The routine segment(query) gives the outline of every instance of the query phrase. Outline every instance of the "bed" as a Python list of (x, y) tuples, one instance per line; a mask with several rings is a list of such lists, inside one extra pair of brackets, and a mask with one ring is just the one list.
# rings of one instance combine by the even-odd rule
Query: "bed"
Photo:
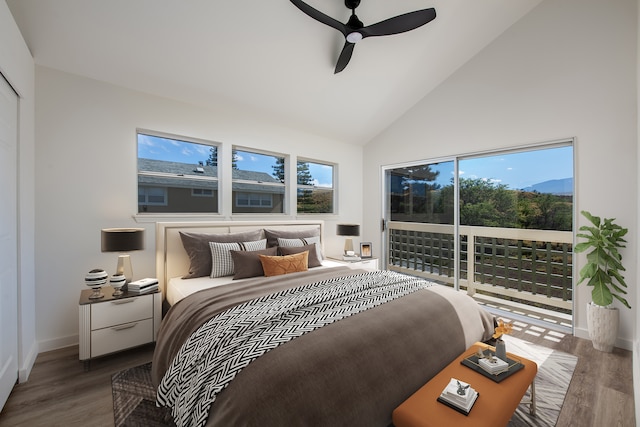
[[(393, 272), (360, 270), (329, 262), (323, 256), (324, 225), (322, 221), (276, 222), (157, 223), (157, 262), (160, 287), (171, 307), (164, 318), (158, 336), (152, 366), (152, 373), (159, 405), (169, 406), (178, 426), (389, 426), (395, 408), (474, 342), (488, 340), (493, 332), (493, 317), (463, 293), (417, 278)], [(189, 233), (196, 235), (217, 234), (216, 240), (249, 235), (268, 241), (267, 245), (280, 244), (285, 255), (261, 255), (234, 252), (235, 270), (247, 270), (239, 260), (258, 258), (265, 274), (233, 280), (233, 276), (180, 278), (191, 275), (196, 258), (183, 239)], [(237, 246), (227, 241), (211, 244), (212, 268), (223, 275), (225, 261), (215, 257), (218, 249)], [(268, 251), (245, 245), (241, 252)], [(284, 266), (287, 274), (272, 274)]]

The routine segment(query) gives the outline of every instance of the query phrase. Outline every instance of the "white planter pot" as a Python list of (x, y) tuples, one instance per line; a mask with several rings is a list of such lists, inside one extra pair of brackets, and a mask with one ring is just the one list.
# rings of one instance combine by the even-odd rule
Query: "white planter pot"
[(612, 352), (618, 335), (619, 317), (619, 309), (612, 307), (605, 307), (596, 305), (592, 303), (587, 303), (587, 319), (589, 336), (595, 349), (606, 352)]

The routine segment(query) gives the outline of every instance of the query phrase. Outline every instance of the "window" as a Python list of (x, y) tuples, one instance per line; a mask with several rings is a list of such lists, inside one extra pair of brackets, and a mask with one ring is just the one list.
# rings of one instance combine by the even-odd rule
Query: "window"
[(232, 187), (234, 203), (232, 213), (285, 213), (285, 193), (286, 160), (284, 156), (234, 149), (232, 165)]
[(218, 213), (218, 147), (212, 143), (171, 137), (140, 130), (137, 135), (138, 157), (138, 213)]
[(271, 194), (251, 193), (246, 193), (236, 192), (236, 207), (264, 207), (271, 208), (273, 205), (273, 198)]
[(166, 188), (156, 187), (152, 187), (138, 186), (138, 204), (142, 205), (167, 206), (167, 193)]
[(333, 182), (334, 166), (316, 162), (302, 160), (297, 162), (297, 213), (334, 213), (334, 195)]
[(213, 197), (214, 193), (213, 190), (209, 189), (202, 189), (194, 188), (196, 189), (192, 189), (192, 196), (197, 197)]

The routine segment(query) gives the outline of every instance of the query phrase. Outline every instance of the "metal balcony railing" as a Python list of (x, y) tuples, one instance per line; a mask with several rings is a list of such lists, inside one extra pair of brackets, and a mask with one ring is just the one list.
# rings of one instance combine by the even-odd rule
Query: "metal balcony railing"
[[(572, 232), (488, 227), (460, 226), (459, 286), (473, 296), (477, 292), (538, 307), (550, 308), (565, 313), (571, 313), (573, 268)], [(455, 268), (454, 227), (450, 225), (397, 222), (388, 222), (389, 235), (386, 268), (450, 284), (454, 284)]]

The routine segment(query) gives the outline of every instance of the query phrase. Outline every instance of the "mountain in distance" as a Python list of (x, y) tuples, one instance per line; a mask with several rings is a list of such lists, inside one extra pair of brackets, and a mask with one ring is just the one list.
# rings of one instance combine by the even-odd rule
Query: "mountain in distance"
[(566, 178), (562, 179), (558, 179), (550, 180), (535, 184), (531, 186), (522, 189), (522, 191), (544, 193), (558, 195), (569, 196), (573, 195), (573, 178)]

